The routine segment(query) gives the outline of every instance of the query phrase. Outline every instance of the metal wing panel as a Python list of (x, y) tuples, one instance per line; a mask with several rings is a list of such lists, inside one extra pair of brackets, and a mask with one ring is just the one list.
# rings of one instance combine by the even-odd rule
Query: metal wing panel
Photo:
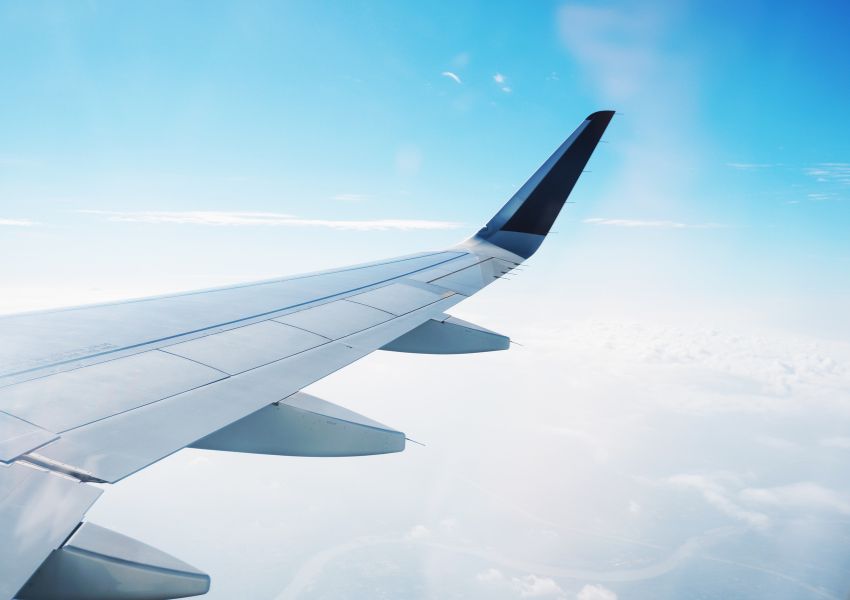
[(222, 379), (228, 375), (220, 371), (174, 355), (159, 351), (151, 351), (23, 383), (0, 389), (0, 410), (4, 411), (53, 432), (59, 433)]
[(511, 270), (515, 265), (499, 259), (491, 258), (474, 265), (429, 281), (434, 285), (449, 289), (461, 294), (469, 296), (477, 292)]
[(416, 282), (405, 282), (392, 284), (349, 297), (347, 300), (376, 308), (394, 315), (399, 316), (432, 303), (451, 294), (443, 289)]
[(331, 340), (338, 339), (350, 334), (376, 325), (389, 320), (394, 316), (387, 312), (345, 300), (340, 300), (312, 308), (300, 311), (273, 320), (312, 332)]
[(275, 321), (271, 320), (234, 329), (166, 347), (163, 351), (190, 359), (233, 375), (282, 359), (326, 343), (328, 339), (316, 334)]
[(404, 279), (408, 281), (415, 281), (428, 282), (434, 279), (460, 270), (474, 265), (488, 258), (480, 256), (471, 250), (470, 253), (451, 261), (408, 275)]
[(0, 461), (9, 462), (21, 455), (58, 438), (57, 435), (4, 412), (0, 412)]

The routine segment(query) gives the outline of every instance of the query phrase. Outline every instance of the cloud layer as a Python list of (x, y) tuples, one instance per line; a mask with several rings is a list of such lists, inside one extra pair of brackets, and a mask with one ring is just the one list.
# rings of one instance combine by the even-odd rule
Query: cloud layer
[(36, 223), (29, 219), (14, 219), (0, 218), (0, 226), (25, 227), (30, 227), (36, 225)]

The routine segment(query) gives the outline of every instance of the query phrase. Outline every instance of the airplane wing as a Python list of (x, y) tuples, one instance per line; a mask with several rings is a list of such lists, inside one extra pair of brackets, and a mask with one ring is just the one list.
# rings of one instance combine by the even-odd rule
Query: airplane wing
[(347, 456), (403, 451), (405, 434), (299, 390), (377, 350), (427, 353), (465, 353), (507, 349), (509, 338), (450, 316), (445, 311), (512, 270), (538, 250), (611, 119), (612, 110), (591, 114), (493, 218), (475, 236), (452, 248), (312, 274), (187, 293), (96, 305), (0, 317), (0, 580), (0, 597), (33, 600), (65, 599), (176, 598), (207, 593), (209, 576), (159, 550), (84, 520), (85, 513), (103, 490), (93, 483), (114, 483), (185, 447), (280, 455)]

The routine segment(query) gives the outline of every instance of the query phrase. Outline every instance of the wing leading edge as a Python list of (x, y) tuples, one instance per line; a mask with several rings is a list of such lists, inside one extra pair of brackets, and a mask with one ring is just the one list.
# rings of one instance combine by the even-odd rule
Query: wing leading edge
[[(205, 593), (209, 580), (203, 573), (134, 540), (81, 521), (101, 491), (85, 482), (114, 482), (185, 447), (287, 455), (348, 456), (401, 451), (405, 435), (345, 409), (300, 393), (301, 389), (376, 350), (446, 354), (506, 350), (509, 338), (449, 316), (444, 311), (511, 271), (540, 248), (614, 114), (612, 110), (592, 113), (478, 233), (448, 250), (285, 279), (142, 300), (0, 318), (0, 531), (7, 542), (0, 551), (0, 598), (44, 599), (85, 597), (94, 588), (105, 598), (174, 598)], [(67, 509), (44, 515), (44, 502), (58, 502)], [(23, 350), (5, 368), (4, 347)], [(84, 559), (96, 545), (99, 563)], [(128, 566), (126, 556), (140, 557)]]

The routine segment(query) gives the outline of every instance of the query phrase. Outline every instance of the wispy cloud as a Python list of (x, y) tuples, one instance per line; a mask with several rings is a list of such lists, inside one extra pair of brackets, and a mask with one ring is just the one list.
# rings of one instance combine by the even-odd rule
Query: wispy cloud
[(444, 71), (440, 74), (443, 76), (453, 80), (454, 81), (458, 84), (462, 84), (462, 80), (461, 79), (456, 73), (449, 71)]
[(594, 217), (584, 219), (583, 222), (589, 224), (612, 226), (634, 228), (650, 228), (673, 229), (705, 229), (722, 228), (723, 225), (712, 223), (692, 224), (666, 220), (615, 219)]
[(601, 585), (597, 585), (587, 584), (581, 589), (576, 596), (577, 600), (617, 600), (618, 598), (617, 594), (613, 591)]
[(819, 192), (815, 193), (808, 193), (807, 197), (810, 201), (817, 202), (832, 200), (837, 199), (837, 194), (833, 193), (828, 193)]
[[(482, 584), (502, 587), (510, 589), (520, 597), (525, 598), (554, 597), (563, 598), (564, 591), (553, 579), (532, 574), (508, 578), (499, 569), (491, 568), (476, 575), (476, 580)], [(587, 596), (587, 598), (595, 600), (598, 598), (606, 600), (610, 598), (616, 600), (616, 594), (612, 597)]]
[(726, 166), (736, 169), (741, 170), (754, 170), (765, 169), (775, 167), (780, 165), (769, 163), (742, 163), (732, 162), (730, 163), (726, 163)]
[(461, 227), (461, 223), (445, 221), (398, 219), (350, 220), (306, 219), (283, 213), (255, 212), (200, 211), (151, 211), (127, 212), (92, 210), (80, 210), (79, 213), (89, 214), (102, 216), (113, 222), (127, 222), (157, 224), (170, 224), (216, 226), (277, 226), (300, 227), (322, 227), (340, 230), (374, 231), (379, 230), (431, 230), (454, 229)]
[(431, 537), (431, 531), (425, 526), (420, 524), (415, 526), (411, 528), (406, 537), (410, 540), (419, 540)]
[(792, 484), (770, 488), (750, 488), (742, 490), (741, 496), (745, 501), (766, 505), (771, 505), (781, 509), (800, 509), (808, 511), (816, 511), (821, 510), (834, 511), (846, 515), (850, 514), (850, 499), (845, 495), (813, 482), (799, 482)]
[(497, 73), (493, 75), (493, 80), (500, 88), (502, 92), (509, 93), (513, 90), (507, 84), (507, 80), (505, 76), (501, 73)]
[(29, 227), (37, 225), (36, 222), (29, 219), (12, 219), (0, 218), (0, 226), (25, 227)]
[(552, 578), (539, 576), (531, 574), (521, 577), (516, 577), (512, 579), (513, 586), (519, 592), (520, 597), (527, 598), (562, 596), (564, 591)]
[(748, 510), (733, 501), (726, 484), (731, 483), (737, 483), (737, 479), (732, 473), (721, 473), (713, 475), (689, 474), (681, 474), (669, 478), (668, 483), (680, 488), (688, 488), (699, 492), (706, 502), (721, 512), (732, 518), (742, 521), (753, 527), (762, 528), (768, 526), (770, 521), (767, 515), (762, 513)]
[(806, 174), (820, 182), (838, 183), (844, 185), (850, 185), (850, 163), (834, 162), (824, 162), (803, 170)]
[(827, 447), (845, 449), (850, 449), (850, 437), (840, 436), (830, 437), (822, 439), (819, 442), (820, 446)]

